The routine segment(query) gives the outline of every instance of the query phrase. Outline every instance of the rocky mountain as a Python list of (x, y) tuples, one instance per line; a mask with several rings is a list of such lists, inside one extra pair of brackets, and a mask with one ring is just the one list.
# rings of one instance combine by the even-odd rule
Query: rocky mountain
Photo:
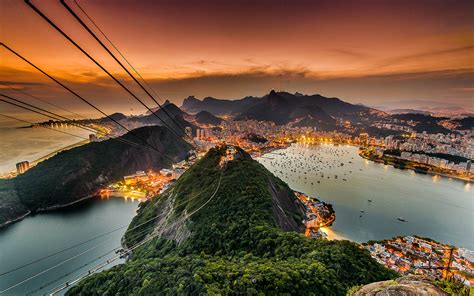
[(191, 147), (187, 142), (174, 136), (168, 129), (160, 126), (150, 126), (136, 129), (120, 138), (134, 142), (140, 142), (135, 135), (163, 153), (109, 139), (101, 142), (91, 143), (62, 152), (40, 163), (26, 172), (13, 179), (5, 180), (0, 195), (3, 200), (0, 219), (0, 225), (30, 211), (33, 212), (48, 208), (63, 206), (95, 193), (99, 188), (109, 182), (119, 180), (125, 175), (131, 174), (138, 170), (157, 169), (171, 166), (172, 160), (179, 161), (185, 158)]
[(221, 146), (212, 149), (188, 170), (164, 193), (142, 204), (124, 237), (124, 242), (127, 247), (137, 246), (127, 263), (87, 278), (69, 291), (67, 295), (160, 295), (261, 295), (265, 294), (306, 295), (344, 295), (350, 287), (393, 278), (397, 274), (380, 265), (364, 250), (349, 241), (331, 241), (306, 238), (302, 233), (303, 208), (288, 185), (276, 177), (238, 147)]
[(243, 112), (258, 101), (258, 98), (254, 97), (247, 97), (237, 100), (232, 100), (218, 99), (210, 97), (207, 97), (202, 100), (197, 100), (194, 96), (190, 96), (184, 100), (181, 107), (185, 112), (192, 113), (197, 113), (201, 111), (207, 111), (215, 115), (237, 114)]
[(349, 295), (350, 296), (390, 296), (413, 295), (413, 296), (420, 295), (442, 296), (459, 295), (469, 295), (468, 288), (463, 288), (462, 285), (455, 290), (457, 291), (450, 291), (451, 293), (445, 291), (432, 280), (422, 276), (408, 275), (392, 280), (384, 281), (372, 283), (361, 287), (354, 287)]
[(348, 103), (336, 98), (329, 98), (319, 95), (303, 95), (299, 93), (293, 94), (285, 92), (278, 92), (273, 91), (262, 97), (248, 97), (238, 100), (230, 101), (211, 98), (206, 98), (201, 101), (193, 97), (185, 99), (181, 108), (188, 112), (200, 111), (204, 110), (217, 115), (222, 114), (230, 114), (235, 115), (237, 120), (253, 119), (258, 120), (272, 121), (277, 124), (286, 124), (293, 121), (312, 126), (323, 124), (328, 127), (334, 127), (336, 119), (349, 120), (353, 122), (363, 122), (381, 116), (383, 112), (360, 105), (356, 105)]
[(157, 118), (157, 116), (160, 118), (177, 131), (178, 129), (169, 116), (170, 116), (177, 121), (181, 121), (183, 117), (186, 113), (182, 111), (179, 107), (172, 103), (167, 103), (169, 104), (164, 105), (162, 109), (159, 109), (152, 114), (149, 113), (145, 115), (131, 118), (129, 119), (139, 122), (143, 124), (152, 124), (163, 125), (162, 121)]

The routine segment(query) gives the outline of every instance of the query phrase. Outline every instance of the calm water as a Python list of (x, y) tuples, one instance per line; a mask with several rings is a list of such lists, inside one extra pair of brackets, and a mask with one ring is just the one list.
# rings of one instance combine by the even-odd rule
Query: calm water
[[(432, 238), (441, 242), (448, 243), (474, 250), (474, 196), (471, 185), (467, 185), (463, 182), (442, 177), (436, 177), (429, 175), (417, 174), (409, 170), (402, 170), (365, 160), (357, 155), (358, 148), (349, 146), (315, 145), (307, 146), (298, 144), (283, 150), (276, 151), (258, 160), (287, 183), (294, 189), (322, 199), (333, 204), (336, 212), (336, 221), (328, 231), (329, 237), (344, 238), (359, 242), (389, 238), (398, 235), (415, 234)], [(399, 222), (396, 217), (404, 217), (408, 222)]]
[[(102, 234), (124, 225), (128, 225), (136, 213), (138, 202), (134, 201), (126, 201), (120, 197), (112, 197), (108, 200), (92, 199), (75, 206), (61, 210), (29, 217), (4, 229), (0, 230), (0, 274), (11, 269)], [(25, 295), (31, 292), (35, 295), (42, 295), (57, 286), (78, 276), (97, 264), (101, 263), (104, 259), (99, 259), (67, 276), (64, 275), (104, 254), (120, 245), (120, 240), (126, 229), (124, 228), (102, 238), (95, 240), (63, 253), (4, 276), (0, 277), (0, 291), (1, 291), (60, 262), (85, 251), (85, 253), (1, 295)], [(34, 291), (42, 286), (47, 286), (36, 292)], [(113, 251), (108, 257), (115, 255)]]
[[(25, 125), (14, 122), (7, 124), (0, 124), (0, 133), (1, 137), (0, 146), (0, 174), (14, 169), (17, 162), (26, 160), (31, 162), (40, 158), (52, 152), (75, 143), (84, 140), (67, 134), (57, 132), (43, 128), (17, 128)], [(73, 134), (87, 138), (91, 132), (72, 126), (66, 127), (57, 127), (58, 130)]]
[[(336, 211), (336, 221), (328, 231), (330, 237), (343, 238), (361, 242), (373, 239), (383, 239), (402, 234), (416, 234), (429, 237), (443, 242), (474, 249), (473, 227), (474, 223), (474, 197), (471, 189), (462, 182), (443, 178), (437, 178), (366, 161), (357, 155), (357, 148), (342, 146), (294, 146), (268, 155), (258, 160), (293, 188), (332, 203)], [(29, 217), (0, 231), (0, 273), (109, 231), (129, 223), (136, 213), (138, 202), (127, 201), (118, 197), (112, 197), (108, 200), (93, 199), (70, 208)], [(125, 229), (114, 233), (12, 273), (0, 278), (0, 291), (64, 260), (87, 250), (84, 254), (37, 277), (9, 291), (4, 295), (24, 295), (32, 291), (36, 295), (42, 295), (57, 286), (76, 277), (102, 261), (97, 260), (79, 270), (72, 271), (118, 246)], [(408, 222), (404, 223), (397, 220), (402, 215)], [(47, 287), (37, 291), (42, 285)]]

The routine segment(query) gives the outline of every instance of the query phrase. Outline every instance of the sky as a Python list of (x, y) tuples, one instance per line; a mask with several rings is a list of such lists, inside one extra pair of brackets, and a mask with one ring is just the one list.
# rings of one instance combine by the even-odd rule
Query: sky
[[(378, 0), (374, 1), (268, 0), (157, 0), (153, 1), (75, 0), (93, 19), (162, 98), (179, 104), (188, 96), (236, 99), (251, 95), (262, 96), (272, 89), (337, 97), (349, 102), (384, 108), (452, 108), (473, 110), (474, 78), (474, 1), (442, 0)], [(16, 0), (1, 0), (0, 5), (0, 40), (64, 83), (108, 112), (141, 113), (144, 109), (88, 59), (22, 1)], [(25, 99), (29, 97), (8, 89), (5, 84), (84, 114), (90, 114), (92, 110), (3, 48), (0, 48), (0, 89), (3, 93)], [(34, 4), (151, 106), (151, 101), (130, 80), (120, 68), (79, 25), (58, 1), (32, 0)], [(74, 0), (66, 0), (68, 4), (85, 20)], [(19, 112), (13, 108), (0, 104), (0, 112)]]

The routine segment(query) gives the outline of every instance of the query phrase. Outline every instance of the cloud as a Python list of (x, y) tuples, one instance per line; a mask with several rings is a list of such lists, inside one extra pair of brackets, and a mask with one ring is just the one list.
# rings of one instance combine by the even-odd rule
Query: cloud
[(408, 63), (413, 62), (417, 62), (421, 59), (430, 58), (434, 58), (445, 55), (449, 55), (453, 54), (457, 57), (460, 57), (462, 53), (472, 56), (474, 50), (474, 46), (464, 46), (462, 47), (452, 48), (432, 51), (402, 56), (386, 59), (379, 63), (377, 67), (386, 67)]
[(369, 57), (369, 55), (365, 53), (350, 50), (338, 49), (330, 49), (329, 52), (338, 54), (339, 55), (345, 57), (349, 57), (355, 59), (365, 59)]
[(12, 81), (0, 80), (0, 84), (7, 85), (12, 87), (19, 86), (32, 86), (43, 85), (43, 83), (35, 82), (24, 82)]

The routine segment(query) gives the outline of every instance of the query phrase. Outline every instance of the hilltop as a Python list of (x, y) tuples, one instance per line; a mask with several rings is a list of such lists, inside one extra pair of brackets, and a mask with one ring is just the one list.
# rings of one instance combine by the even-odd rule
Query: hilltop
[(194, 114), (194, 118), (198, 124), (203, 124), (218, 125), (222, 123), (224, 121), (220, 118), (215, 116), (209, 112), (205, 111), (200, 111), (200, 112), (195, 115)]
[[(168, 129), (160, 126), (149, 126), (136, 129), (131, 132), (163, 152), (163, 155), (151, 149), (146, 149), (110, 139), (100, 142), (95, 142), (61, 152), (54, 156), (40, 163), (26, 172), (12, 179), (1, 181), (0, 186), (1, 211), (0, 225), (29, 213), (66, 205), (75, 202), (96, 192), (102, 186), (108, 183), (119, 179), (138, 170), (151, 169), (159, 169), (170, 166), (172, 162), (169, 158), (179, 161), (185, 158), (191, 147), (187, 142), (174, 136)], [(130, 132), (119, 138), (135, 142), (139, 141)]]
[[(292, 190), (282, 181), (267, 170), (238, 147), (218, 147), (212, 149), (199, 161), (188, 170), (165, 192), (149, 201), (142, 203), (124, 238), (125, 245), (130, 247), (140, 242), (147, 242), (134, 251), (128, 262), (87, 278), (69, 291), (67, 295), (144, 295), (165, 294), (169, 295), (236, 294), (254, 295), (259, 294), (344, 295), (351, 286), (394, 278), (396, 274), (380, 265), (364, 250), (349, 241), (330, 241), (307, 238), (300, 232), (302, 228), (303, 210)], [(229, 150), (234, 152), (233, 160), (223, 162)]]

